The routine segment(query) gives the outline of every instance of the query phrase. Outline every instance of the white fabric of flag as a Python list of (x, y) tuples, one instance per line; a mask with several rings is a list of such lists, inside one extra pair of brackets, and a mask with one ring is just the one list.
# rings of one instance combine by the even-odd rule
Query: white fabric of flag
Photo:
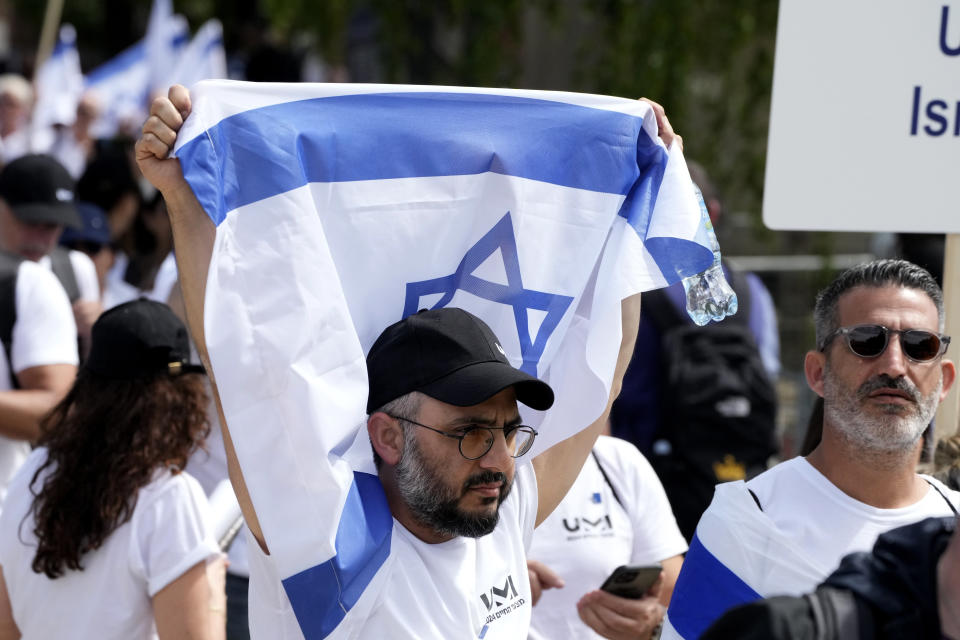
[(72, 25), (64, 24), (60, 29), (57, 42), (51, 55), (38, 69), (35, 76), (37, 99), (33, 110), (31, 126), (37, 132), (56, 124), (71, 125), (75, 122), (77, 106), (83, 90), (84, 82), (79, 56), (76, 45), (76, 31)]
[(361, 595), (389, 553), (392, 519), (374, 469), (365, 427), (366, 352), (384, 327), (422, 308), (459, 306), (483, 318), (499, 337), (511, 363), (552, 384), (558, 400), (545, 414), (521, 406), (523, 420), (541, 431), (532, 455), (594, 422), (606, 405), (621, 337), (621, 299), (705, 270), (713, 259), (682, 153), (663, 146), (651, 108), (640, 101), (570, 93), (397, 85), (273, 84), (207, 81), (193, 88), (193, 110), (179, 134), (176, 151), (187, 179), (217, 229), (206, 294), (204, 324), (208, 350), (230, 433), (267, 543), (306, 638), (326, 638)]
[(718, 484), (711, 505), (699, 522), (673, 593), (661, 637), (665, 640), (695, 640), (729, 608), (765, 597), (777, 595), (800, 595), (813, 590), (834, 567), (818, 566), (780, 533), (774, 523), (760, 510), (743, 481)]

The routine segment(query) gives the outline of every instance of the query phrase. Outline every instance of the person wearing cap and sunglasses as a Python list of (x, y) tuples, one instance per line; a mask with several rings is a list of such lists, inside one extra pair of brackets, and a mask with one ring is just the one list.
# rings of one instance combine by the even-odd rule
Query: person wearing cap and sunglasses
[(214, 640), (224, 636), (223, 560), (207, 519), (207, 501), (197, 481), (182, 471), (191, 452), (202, 444), (208, 432), (207, 395), (200, 366), (188, 364), (190, 350), (186, 327), (165, 304), (139, 299), (105, 312), (93, 326), (93, 347), (68, 395), (44, 420), (38, 445), (13, 481), (0, 521), (0, 638), (201, 638)]
[(927, 271), (904, 260), (878, 260), (848, 269), (818, 295), (814, 312), (817, 348), (806, 354), (804, 366), (808, 384), (824, 401), (823, 434), (820, 444), (808, 455), (783, 462), (750, 481), (717, 486), (713, 502), (700, 521), (667, 613), (671, 627), (663, 637), (698, 637), (726, 608), (768, 595), (797, 595), (814, 589), (849, 553), (870, 550), (880, 533), (930, 517), (957, 515), (960, 495), (933, 478), (916, 473), (923, 433), (956, 378), (955, 364), (944, 357), (951, 339), (943, 334), (944, 318), (942, 291)]

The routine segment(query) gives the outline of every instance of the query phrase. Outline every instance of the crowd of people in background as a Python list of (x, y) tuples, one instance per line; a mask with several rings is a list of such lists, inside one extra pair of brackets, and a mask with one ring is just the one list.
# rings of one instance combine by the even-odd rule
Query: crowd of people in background
[[(81, 100), (72, 132), (82, 132), (83, 145), (66, 146), (64, 130), (40, 136), (30, 128), (32, 86), (26, 79), (9, 73), (0, 77), (0, 138), (4, 165), (0, 169), (0, 299), (3, 351), (0, 358), (0, 496), (5, 496), (16, 474), (27, 462), (34, 447), (35, 468), (63, 466), (62, 460), (41, 461), (35, 453), (55, 446), (73, 450), (96, 445), (79, 441), (95, 421), (112, 430), (131, 420), (169, 420), (171, 413), (156, 404), (124, 406), (122, 399), (144, 394), (184, 411), (184, 397), (157, 392), (157, 380), (143, 381), (134, 372), (126, 376), (138, 384), (119, 395), (110, 375), (91, 373), (97, 320), (137, 300), (156, 302), (147, 315), (169, 321), (157, 307), (180, 309), (170, 226), (162, 198), (140, 175), (133, 158), (133, 138), (121, 134), (108, 139), (86, 138), (91, 101)], [(57, 569), (39, 572), (51, 578), (79, 573), (94, 581), (84, 586), (71, 580), (48, 580), (62, 597), (78, 602), (72, 629), (96, 629), (111, 637), (150, 637), (153, 621), (149, 602), (123, 600), (116, 608), (130, 611), (108, 618), (85, 608), (77, 594), (104, 585), (121, 564), (119, 546), (141, 545), (143, 593), (153, 599), (153, 612), (165, 601), (170, 608), (166, 624), (157, 619), (162, 637), (183, 638), (182, 628), (171, 624), (183, 610), (184, 599), (164, 599), (166, 584), (174, 584), (192, 565), (162, 567), (154, 562), (176, 563), (178, 550), (162, 547), (150, 531), (158, 517), (171, 518), (171, 512), (157, 513), (163, 504), (186, 517), (193, 529), (173, 528), (174, 537), (187, 532), (206, 542), (184, 554), (219, 551), (214, 538), (217, 521), (238, 519), (235, 500), (217, 513), (205, 500), (227, 481), (226, 461), (215, 410), (202, 378), (190, 382), (191, 405), (201, 412), (184, 417), (212, 428), (194, 429), (181, 443), (159, 442), (151, 450), (150, 438), (163, 438), (163, 433), (136, 434), (134, 423), (118, 450), (97, 458), (101, 467), (89, 459), (74, 462), (107, 471), (132, 460), (136, 466), (98, 523), (82, 522), (60, 534), (78, 536), (75, 550), (57, 549), (64, 559)], [(248, 638), (246, 619), (247, 572), (242, 531), (223, 546), (230, 558), (225, 590), (230, 594), (230, 638)], [(4, 561), (13, 613), (27, 637), (48, 637), (50, 619), (26, 620), (19, 607), (32, 571), (30, 552), (11, 543)], [(98, 385), (111, 392), (113, 415), (102, 405), (84, 425), (72, 425), (76, 441), (52, 443), (71, 420), (63, 413), (83, 406)], [(39, 501), (30, 507), (30, 493), (40, 489), (22, 473), (18, 509), (39, 518)], [(97, 548), (112, 558), (103, 567), (89, 570), (84, 555)], [(96, 497), (114, 477), (81, 479)], [(163, 469), (189, 481), (177, 480), (173, 490), (153, 477)], [(115, 317), (100, 329), (103, 337), (128, 321)], [(78, 513), (102, 508), (76, 499)], [(84, 543), (83, 525), (94, 527)], [(227, 612), (226, 605), (218, 615), (222, 624)], [(168, 456), (172, 446), (178, 447), (175, 459)], [(157, 433), (171, 424), (154, 425)], [(123, 503), (138, 504), (132, 511)]]

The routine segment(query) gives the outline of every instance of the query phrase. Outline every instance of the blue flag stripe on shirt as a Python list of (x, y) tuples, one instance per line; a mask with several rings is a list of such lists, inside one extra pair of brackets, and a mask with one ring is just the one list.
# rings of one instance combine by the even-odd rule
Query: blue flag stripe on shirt
[(377, 476), (356, 471), (341, 515), (335, 540), (336, 556), (325, 562), (283, 580), (283, 586), (306, 640), (318, 640), (326, 637), (335, 629), (358, 600), (388, 556), (390, 551), (393, 521), (383, 488)]
[[(187, 174), (200, 169), (205, 177), (202, 185), (192, 184), (202, 205), (217, 225), (233, 209), (310, 183), (480, 174), (488, 171), (576, 188), (632, 196), (642, 208), (652, 210), (651, 194), (657, 193), (667, 153), (644, 133), (640, 117), (554, 101), (498, 95), (437, 92), (345, 95), (309, 99), (252, 109), (226, 118), (177, 150)], [(638, 230), (647, 220), (627, 216)], [(643, 169), (645, 178), (642, 189), (634, 188)], [(660, 170), (646, 171), (652, 164)], [(223, 155), (229, 143), (232, 152)]]
[(718, 618), (731, 607), (756, 600), (762, 597), (712, 554), (695, 534), (685, 559), (671, 599), (668, 612), (670, 623), (684, 639), (695, 640)]

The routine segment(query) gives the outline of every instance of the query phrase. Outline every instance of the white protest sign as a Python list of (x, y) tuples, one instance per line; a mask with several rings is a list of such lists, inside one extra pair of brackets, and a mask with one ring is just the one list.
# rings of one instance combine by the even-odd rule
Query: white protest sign
[(763, 211), (765, 225), (773, 229), (960, 233), (960, 199), (957, 195), (960, 178), (960, 0), (781, 0), (780, 5)]

